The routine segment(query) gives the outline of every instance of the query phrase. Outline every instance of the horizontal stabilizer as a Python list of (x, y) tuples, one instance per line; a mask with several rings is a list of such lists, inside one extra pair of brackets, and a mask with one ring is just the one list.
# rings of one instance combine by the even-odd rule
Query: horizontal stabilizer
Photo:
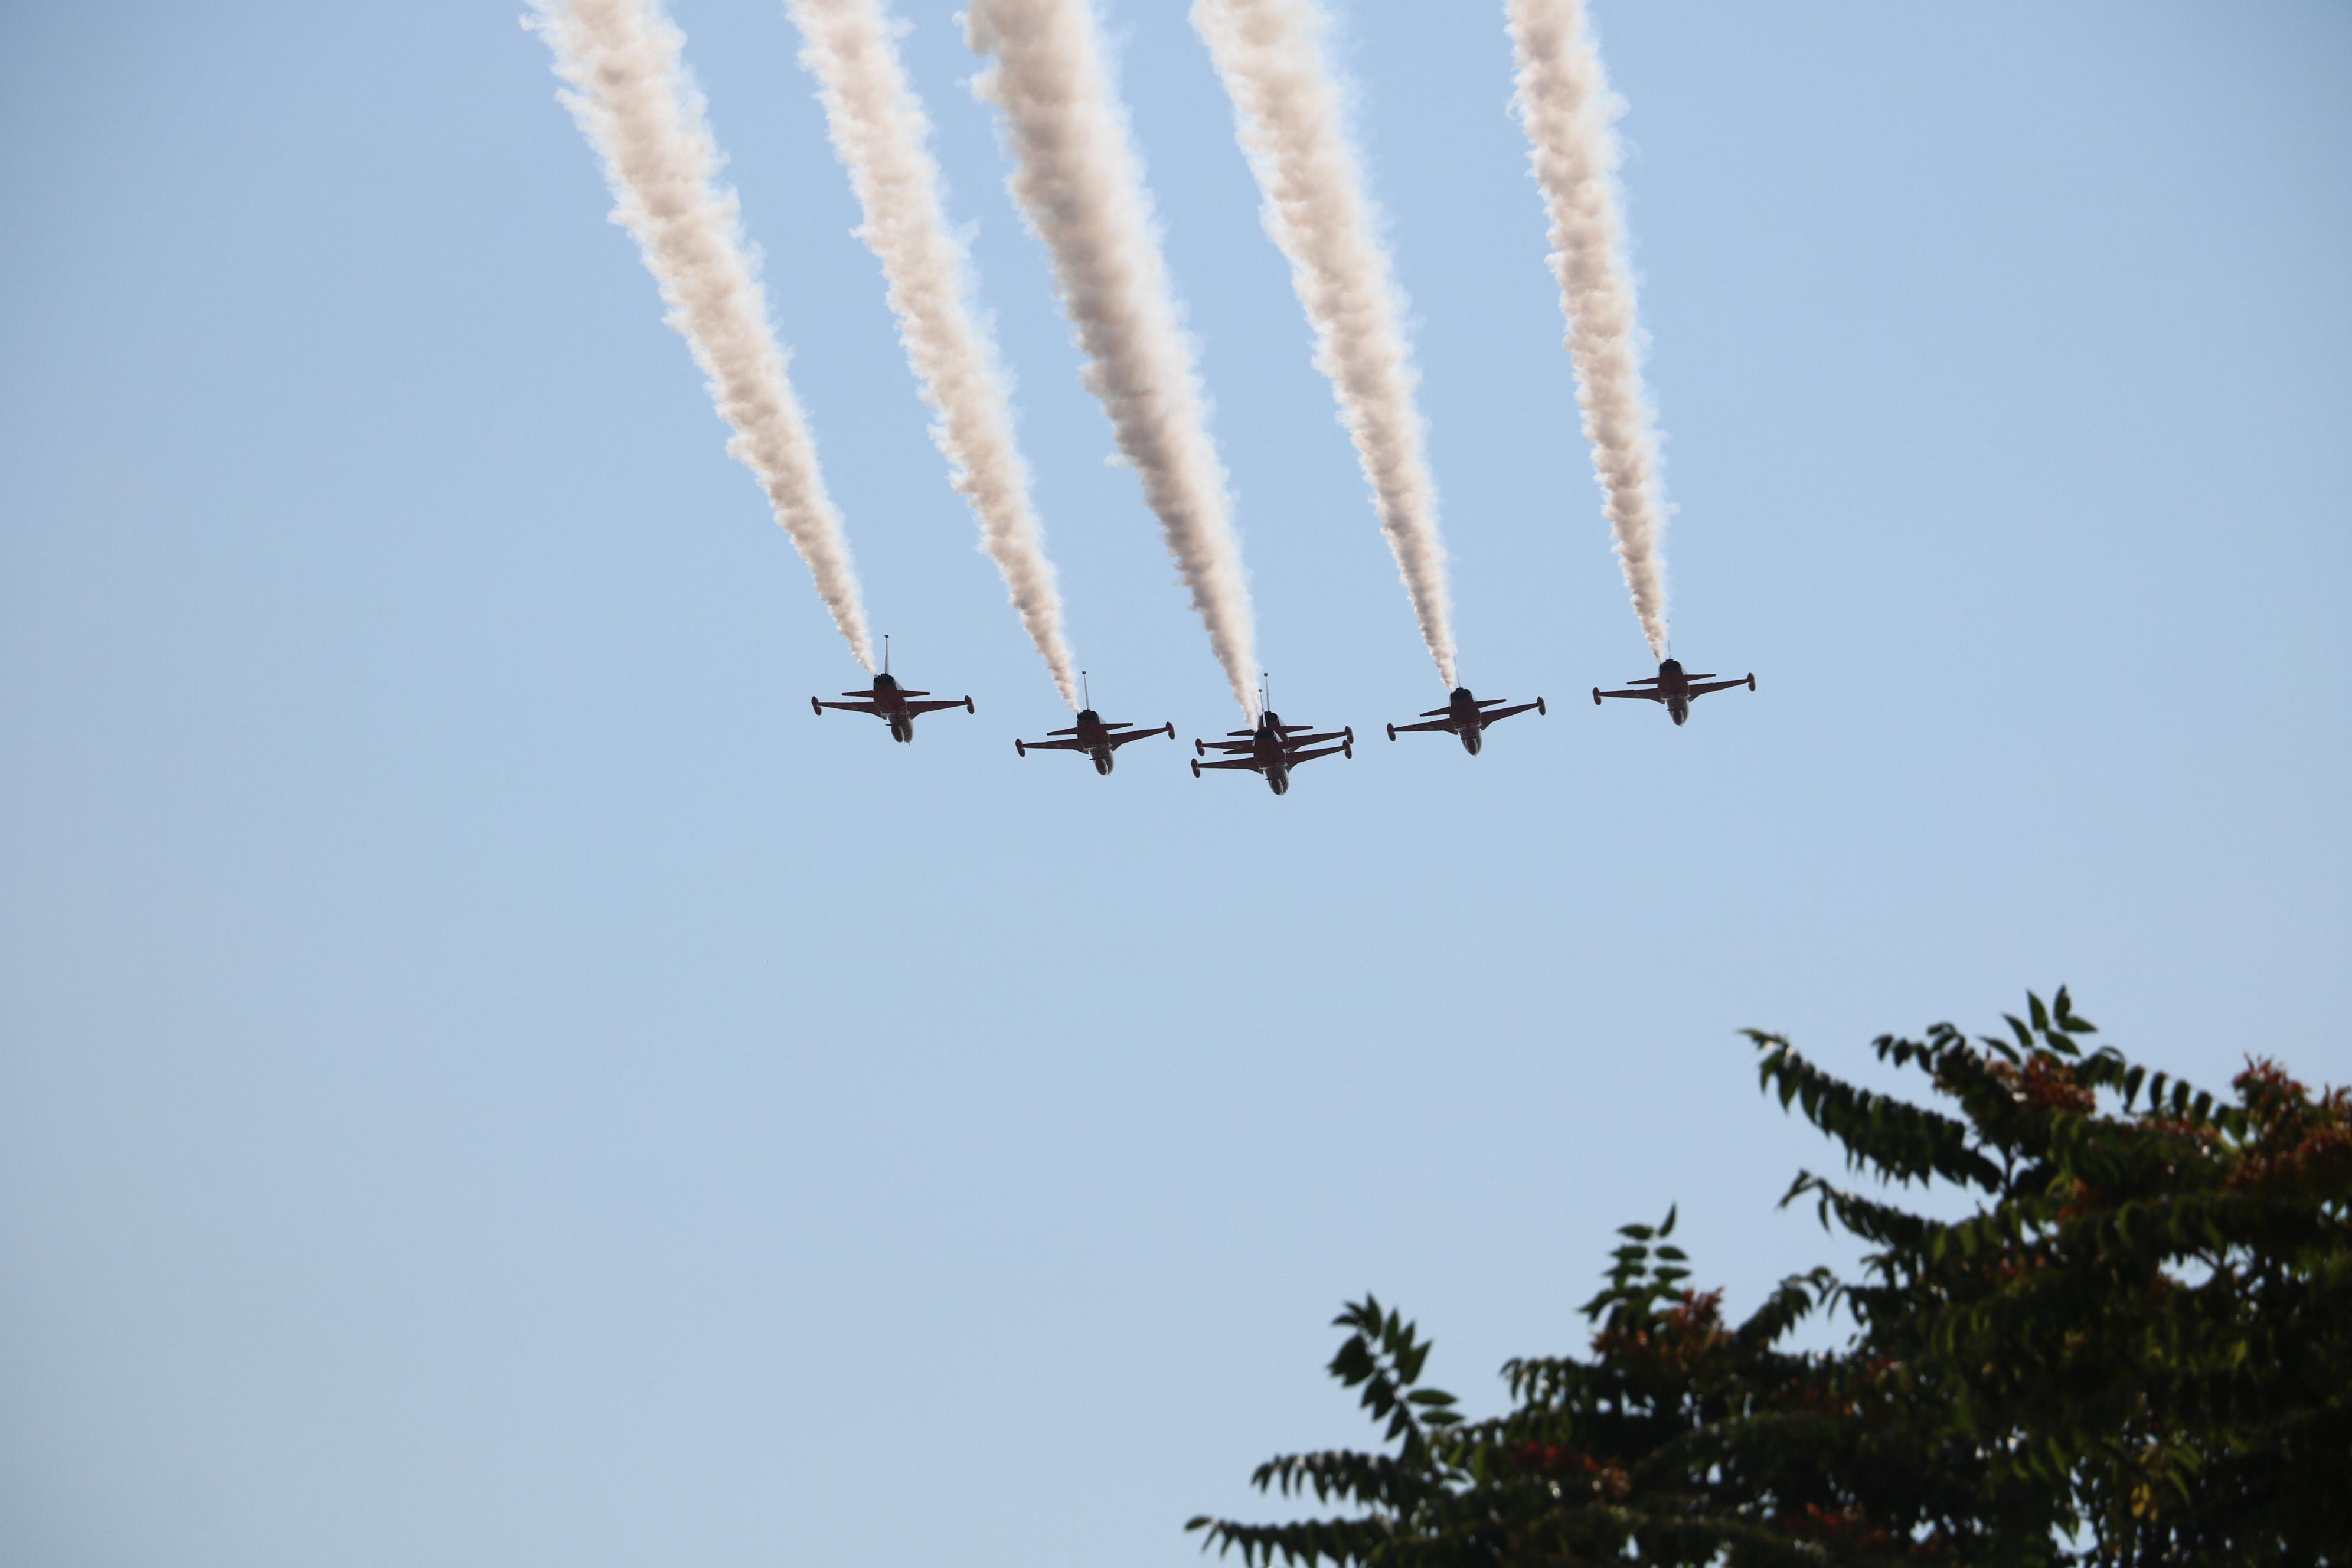
[(1057, 736), (1075, 735), (1079, 732), (1076, 727), (1069, 727), (1071, 728), (1050, 730), (1047, 734)]
[(1442, 718), (1450, 717), (1452, 711), (1451, 707), (1430, 710), (1424, 710), (1418, 716), (1425, 718)]

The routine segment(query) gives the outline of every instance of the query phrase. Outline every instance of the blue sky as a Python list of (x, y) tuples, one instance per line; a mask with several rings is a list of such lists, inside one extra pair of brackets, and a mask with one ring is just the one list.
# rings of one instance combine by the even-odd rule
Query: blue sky
[[(914, 683), (976, 697), (908, 746), (804, 704), (857, 675), (718, 423), (513, 5), (16, 7), (0, 26), (0, 1538), (26, 1564), (1187, 1563), (1186, 1515), (1257, 1510), (1245, 1473), (1267, 1453), (1364, 1435), (1320, 1367), (1340, 1300), (1374, 1289), (1436, 1335), (1431, 1378), (1490, 1409), (1506, 1354), (1571, 1348), (1612, 1227), (1678, 1204), (1698, 1272), (1748, 1304), (1782, 1273), (1846, 1255), (1776, 1197), (1823, 1145), (1757, 1096), (1741, 1026), (1770, 1026), (1864, 1077), (1871, 1036), (1949, 1016), (1973, 1027), (2060, 981), (2127, 1051), (2216, 1084), (2252, 1049), (2342, 1082), (2352, 446), (2352, 17), (2337, 5), (1601, 6), (1666, 453), (1676, 651), (1761, 686), (1702, 701), (1690, 726), (1580, 695), (1648, 668), (1597, 508), (1495, 5), (1355, 3), (1341, 22), (1370, 163), (1412, 300), (1467, 681), (1552, 708), (1496, 731), (1484, 757), (1377, 734), (1439, 697), (1200, 45), (1175, 5), (1112, 5), (1108, 21), (1210, 392), (1281, 708), (1368, 738), (1280, 798), (1143, 742), (1107, 782), (1074, 759), (1012, 753), (1060, 713), (937, 459), (780, 5), (676, 0), (878, 624)], [(1109, 716), (1214, 733), (1234, 709), (1077, 366), (947, 5), (907, 1), (908, 50), (999, 330), (1078, 650)]]

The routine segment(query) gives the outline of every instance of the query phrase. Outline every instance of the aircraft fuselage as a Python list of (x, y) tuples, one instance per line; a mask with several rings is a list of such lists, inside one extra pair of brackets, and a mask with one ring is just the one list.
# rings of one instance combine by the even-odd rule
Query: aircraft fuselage
[(1108, 775), (1114, 771), (1116, 749), (1111, 745), (1109, 731), (1095, 710), (1087, 709), (1078, 714), (1076, 728), (1076, 737), (1084, 754), (1089, 758), (1098, 774)]
[(914, 737), (913, 716), (906, 710), (906, 700), (894, 678), (887, 673), (873, 677), (872, 689), (875, 694), (872, 700), (879, 710), (887, 725), (892, 740), (900, 743), (911, 743)]
[(1253, 756), (1272, 792), (1278, 795), (1286, 794), (1289, 784), (1289, 769), (1278, 717), (1269, 712), (1262, 717), (1253, 737)]

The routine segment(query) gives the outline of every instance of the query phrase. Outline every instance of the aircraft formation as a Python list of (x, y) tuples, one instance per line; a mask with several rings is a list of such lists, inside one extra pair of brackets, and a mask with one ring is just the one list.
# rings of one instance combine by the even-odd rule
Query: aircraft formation
[[(1257, 773), (1276, 796), (1288, 794), (1291, 771), (1306, 762), (1337, 754), (1353, 760), (1353, 728), (1315, 733), (1311, 725), (1284, 723), (1262, 688), (1259, 716), (1252, 728), (1230, 731), (1221, 740), (1196, 739), (1191, 768), (1195, 779), (1214, 769)], [(912, 743), (917, 715), (959, 708), (976, 713), (972, 698), (929, 700), (929, 692), (902, 688), (888, 671), (888, 639), (885, 637), (885, 668), (868, 689), (844, 692), (846, 700), (826, 701), (812, 697), (811, 707), (820, 718), (827, 709), (868, 714), (885, 720), (894, 742)], [(1034, 751), (1066, 751), (1087, 755), (1099, 775), (1112, 774), (1118, 746), (1154, 737), (1177, 738), (1172, 721), (1150, 729), (1101, 719), (1087, 694), (1074, 726), (1052, 731), (1045, 741), (1013, 741), (1017, 757)], [(1485, 731), (1497, 721), (1530, 711), (1548, 713), (1544, 699), (1512, 705), (1503, 699), (1477, 699), (1468, 687), (1451, 691), (1447, 706), (1422, 713), (1420, 722), (1385, 725), (1390, 742), (1407, 732), (1451, 732), (1472, 757), (1482, 753)], [(1690, 702), (1701, 695), (1741, 686), (1756, 689), (1755, 676), (1719, 680), (1711, 674), (1686, 675), (1678, 660), (1663, 660), (1658, 676), (1633, 680), (1630, 689), (1591, 691), (1596, 707), (1606, 698), (1643, 699), (1662, 703), (1677, 727), (1688, 721)]]
[[(1093, 0), (969, 0), (961, 23), (1013, 171), (1006, 188), (1050, 263), (1055, 291), (1124, 466), (1133, 472), (1246, 726), (1194, 742), (1192, 772), (1250, 772), (1281, 795), (1303, 763), (1354, 753), (1354, 731), (1286, 723), (1272, 708), (1256, 661), (1255, 613), (1205, 394)], [(617, 222), (631, 232), (734, 437), (728, 449), (753, 472), (868, 683), (813, 707), (880, 718), (897, 743), (912, 742), (919, 716), (975, 704), (902, 686), (874, 646), (842, 515), (829, 495), (732, 191), (665, 0), (531, 0), (572, 113), (604, 163)], [(1194, 0), (1189, 16), (1234, 107), (1234, 132), (1262, 198), (1265, 231), (1283, 256), (1412, 615), (1447, 699), (1386, 733), (1448, 733), (1475, 757), (1494, 724), (1547, 705), (1476, 696), (1459, 679), (1451, 596), (1404, 307), (1375, 200), (1346, 121), (1349, 86), (1331, 69), (1325, 0)], [(890, 0), (784, 0), (875, 257), (937, 447), (1048, 674), (1076, 719), (1014, 750), (1073, 752), (1109, 776), (1120, 747), (1177, 731), (1102, 719), (1063, 628), (1061, 598), (969, 252), (950, 214), (926, 110), (906, 71)], [(1527, 133), (1581, 416), (1612, 544), (1656, 672), (1591, 698), (1653, 700), (1683, 726), (1696, 697), (1756, 681), (1688, 673), (1668, 648), (1663, 549), (1664, 502), (1617, 185), (1616, 99), (1579, 0), (1497, 0), (1511, 45), (1516, 117)]]

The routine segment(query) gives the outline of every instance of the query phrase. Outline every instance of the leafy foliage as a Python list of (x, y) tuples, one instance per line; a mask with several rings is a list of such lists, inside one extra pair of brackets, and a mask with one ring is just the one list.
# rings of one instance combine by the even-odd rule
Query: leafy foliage
[[(1804, 1171), (1786, 1195), (1871, 1245), (1861, 1279), (1793, 1275), (1737, 1326), (1722, 1318), (1721, 1292), (1693, 1289), (1673, 1225), (1622, 1226), (1603, 1288), (1582, 1310), (1592, 1327), (1588, 1356), (1513, 1360), (1502, 1369), (1514, 1408), (1488, 1421), (1465, 1420), (1451, 1394), (1417, 1386), (1430, 1342), (1369, 1296), (1336, 1320), (1349, 1333), (1328, 1369), (1384, 1427), (1384, 1451), (1286, 1455), (1255, 1472), (1259, 1489), (1352, 1507), (1348, 1516), (1261, 1525), (1200, 1517), (1187, 1527), (1245, 1563), (1405, 1568), (1571, 1563), (2345, 1563), (2352, 1556), (2352, 1092), (2312, 1093), (2266, 1059), (2250, 1058), (2231, 1103), (2085, 1042), (2095, 1032), (2062, 989), (1998, 1037), (1971, 1042), (1949, 1025), (1874, 1042), (1881, 1060), (1920, 1074), (1958, 1113), (1951, 1116), (1843, 1083), (1772, 1035), (1755, 1034), (1762, 1085), (1841, 1145), (1848, 1170), (1890, 1184), (1955, 1187), (1976, 1200), (1967, 1218), (1936, 1221)], [(1801, 1353), (1781, 1345), (1807, 1315), (1838, 1304), (1856, 1324), (1844, 1350)]]

